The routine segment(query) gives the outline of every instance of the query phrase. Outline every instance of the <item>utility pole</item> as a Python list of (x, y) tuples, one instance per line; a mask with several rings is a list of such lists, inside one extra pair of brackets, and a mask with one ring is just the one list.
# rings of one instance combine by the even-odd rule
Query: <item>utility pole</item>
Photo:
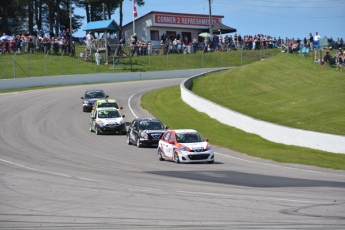
[(211, 5), (211, 0), (207, 0), (209, 1), (209, 32), (212, 36), (213, 33), (212, 32), (212, 24), (213, 26), (212, 20)]
[(71, 45), (72, 43), (72, 0), (70, 0), (70, 41), (69, 41)]

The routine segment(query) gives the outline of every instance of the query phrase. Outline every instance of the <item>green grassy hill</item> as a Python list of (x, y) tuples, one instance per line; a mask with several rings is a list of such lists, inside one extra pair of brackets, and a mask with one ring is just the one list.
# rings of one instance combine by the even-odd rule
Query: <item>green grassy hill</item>
[(323, 68), (308, 59), (298, 56), (287, 54), (279, 54), (277, 56), (239, 68), (212, 74), (196, 79), (193, 83), (192, 92), (226, 107), (258, 119), (291, 127), (315, 131), (341, 135), (345, 135), (345, 72), (337, 71), (327, 65)]
[[(268, 59), (231, 70), (208, 74), (195, 80), (192, 89), (196, 93), (224, 106), (257, 118), (289, 126), (305, 129), (344, 135), (345, 90), (345, 71), (341, 72), (327, 66), (323, 69), (312, 61), (312, 56), (305, 59), (303, 57), (289, 54), (280, 54)], [(236, 128), (224, 125), (205, 114), (197, 111), (186, 104), (181, 100), (179, 85), (154, 91), (143, 96), (141, 105), (171, 128), (191, 128), (197, 130), (210, 139), (210, 143), (237, 151), (252, 156), (273, 160), (278, 162), (311, 165), (328, 168), (345, 170), (345, 154), (335, 154), (312, 149), (279, 144), (268, 141), (256, 135), (247, 133)], [(168, 101), (170, 106), (165, 106)]]

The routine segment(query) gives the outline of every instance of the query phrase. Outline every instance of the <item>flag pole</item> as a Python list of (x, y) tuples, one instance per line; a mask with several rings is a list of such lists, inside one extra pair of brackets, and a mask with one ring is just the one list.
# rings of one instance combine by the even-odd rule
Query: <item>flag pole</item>
[(136, 0), (133, 0), (133, 34), (135, 34), (135, 14), (136, 8), (135, 4)]

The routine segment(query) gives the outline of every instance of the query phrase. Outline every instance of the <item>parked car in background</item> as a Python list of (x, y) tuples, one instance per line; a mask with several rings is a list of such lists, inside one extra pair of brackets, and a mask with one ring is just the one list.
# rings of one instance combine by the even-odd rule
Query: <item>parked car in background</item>
[(179, 129), (175, 130), (169, 130), (164, 133), (159, 142), (157, 151), (158, 155), (158, 159), (161, 161), (166, 160), (176, 161), (174, 162), (178, 163), (203, 162), (212, 163), (214, 162), (214, 151), (212, 146), (208, 142), (208, 138), (204, 139), (200, 133), (195, 130), (189, 129)]

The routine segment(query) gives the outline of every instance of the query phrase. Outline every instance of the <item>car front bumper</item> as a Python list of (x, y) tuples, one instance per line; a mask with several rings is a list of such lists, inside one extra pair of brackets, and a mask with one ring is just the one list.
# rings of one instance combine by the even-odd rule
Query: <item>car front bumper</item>
[(122, 133), (126, 133), (126, 128), (125, 124), (120, 124), (122, 125), (111, 125), (101, 126), (103, 127), (98, 126), (99, 131), (101, 132), (99, 133), (105, 134)]
[(93, 104), (83, 104), (83, 110), (87, 110), (91, 111), (93, 107)]
[(181, 163), (185, 163), (200, 162), (209, 162), (214, 161), (214, 152), (210, 150), (202, 152), (195, 152), (179, 151), (179, 152), (178, 156)]
[(157, 147), (158, 145), (158, 143), (160, 139), (148, 139), (140, 138), (140, 141), (141, 145), (146, 146), (150, 146)]

